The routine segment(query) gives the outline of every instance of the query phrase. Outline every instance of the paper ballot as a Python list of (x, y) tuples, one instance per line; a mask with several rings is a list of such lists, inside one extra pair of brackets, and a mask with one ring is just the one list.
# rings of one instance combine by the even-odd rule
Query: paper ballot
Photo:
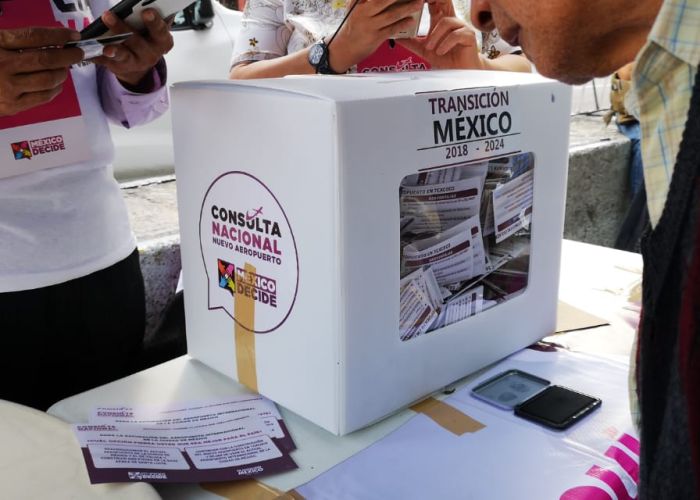
[[(401, 283), (399, 332), (401, 340), (408, 340), (463, 320), (506, 301), (522, 292), (527, 287), (530, 237), (529, 232), (533, 200), (534, 156), (527, 153), (494, 159), (490, 161), (423, 172), (406, 176), (400, 185)], [(438, 285), (439, 293), (435, 292), (432, 280)]]
[(273, 402), (256, 395), (245, 395), (229, 400), (204, 403), (194, 403), (166, 408), (146, 407), (98, 407), (91, 413), (90, 423), (74, 425), (74, 431), (82, 449), (91, 483), (141, 481), (158, 482), (192, 482), (234, 480), (281, 472), (297, 468), (288, 453), (296, 447)]

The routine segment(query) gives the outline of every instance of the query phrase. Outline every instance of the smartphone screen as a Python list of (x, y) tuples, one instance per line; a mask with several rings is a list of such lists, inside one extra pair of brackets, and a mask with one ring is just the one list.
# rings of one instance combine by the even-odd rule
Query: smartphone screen
[(473, 396), (497, 407), (508, 410), (512, 410), (517, 405), (525, 401), (549, 386), (549, 381), (531, 374), (516, 369), (512, 369), (499, 374), (487, 380), (473, 388), (471, 392)]
[(528, 400), (515, 407), (515, 414), (521, 417), (558, 430), (566, 429), (593, 411), (601, 405), (601, 400), (560, 386), (552, 385)]

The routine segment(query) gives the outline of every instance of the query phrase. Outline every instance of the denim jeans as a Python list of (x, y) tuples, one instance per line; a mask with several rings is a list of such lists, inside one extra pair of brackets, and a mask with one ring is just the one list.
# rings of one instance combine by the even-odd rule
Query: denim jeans
[(617, 124), (619, 131), (631, 140), (631, 154), (629, 168), (629, 177), (631, 198), (634, 198), (643, 186), (644, 181), (640, 139), (641, 135), (639, 122), (635, 121), (621, 124)]

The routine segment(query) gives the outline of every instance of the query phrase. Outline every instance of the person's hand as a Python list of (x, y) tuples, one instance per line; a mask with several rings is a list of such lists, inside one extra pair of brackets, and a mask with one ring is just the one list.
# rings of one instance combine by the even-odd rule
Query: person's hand
[(431, 20), (429, 32), (426, 37), (418, 37), (396, 41), (430, 63), (433, 69), (484, 69), (483, 61), (480, 55), (477, 40), (477, 33), (462, 20), (457, 17), (451, 0), (430, 0), (429, 5)]
[(449, 17), (457, 17), (456, 11), (454, 7), (453, 0), (427, 0), (430, 16), (430, 20), (431, 22), (429, 31), (432, 31), (441, 19)]
[[(168, 25), (154, 9), (147, 9), (141, 14), (147, 31), (142, 34), (136, 32), (121, 44), (110, 45), (104, 48), (103, 55), (92, 60), (97, 64), (103, 65), (117, 77), (120, 82), (133, 89), (144, 87), (144, 79), (150, 77), (153, 68), (164, 55), (173, 48), (173, 39)], [(116, 34), (133, 32), (134, 30), (127, 24), (109, 11), (102, 15), (102, 20), (112, 33)]]
[[(351, 13), (332, 42), (329, 46), (329, 64), (334, 71), (343, 72), (360, 62), (377, 50), (382, 43), (397, 33), (409, 29), (415, 24), (415, 20), (412, 16), (423, 8), (424, 0), (399, 1), (395, 0), (355, 0), (358, 4)], [(348, 7), (348, 11), (352, 6), (353, 2)]]
[(78, 32), (63, 28), (21, 28), (23, 29), (0, 29), (0, 116), (12, 115), (51, 101), (62, 92), (64, 83), (67, 78), (70, 66), (82, 60), (83, 52), (77, 48), (61, 48), (66, 42), (78, 40), (80, 36)]

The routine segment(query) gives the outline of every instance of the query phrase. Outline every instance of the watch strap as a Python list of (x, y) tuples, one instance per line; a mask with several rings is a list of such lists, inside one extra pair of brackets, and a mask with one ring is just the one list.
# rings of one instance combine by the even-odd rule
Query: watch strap
[(315, 67), (318, 74), (328, 74), (332, 75), (343, 74), (335, 71), (331, 68), (329, 58), (330, 60), (330, 50), (328, 44), (323, 40), (316, 42), (323, 47), (323, 56)]

